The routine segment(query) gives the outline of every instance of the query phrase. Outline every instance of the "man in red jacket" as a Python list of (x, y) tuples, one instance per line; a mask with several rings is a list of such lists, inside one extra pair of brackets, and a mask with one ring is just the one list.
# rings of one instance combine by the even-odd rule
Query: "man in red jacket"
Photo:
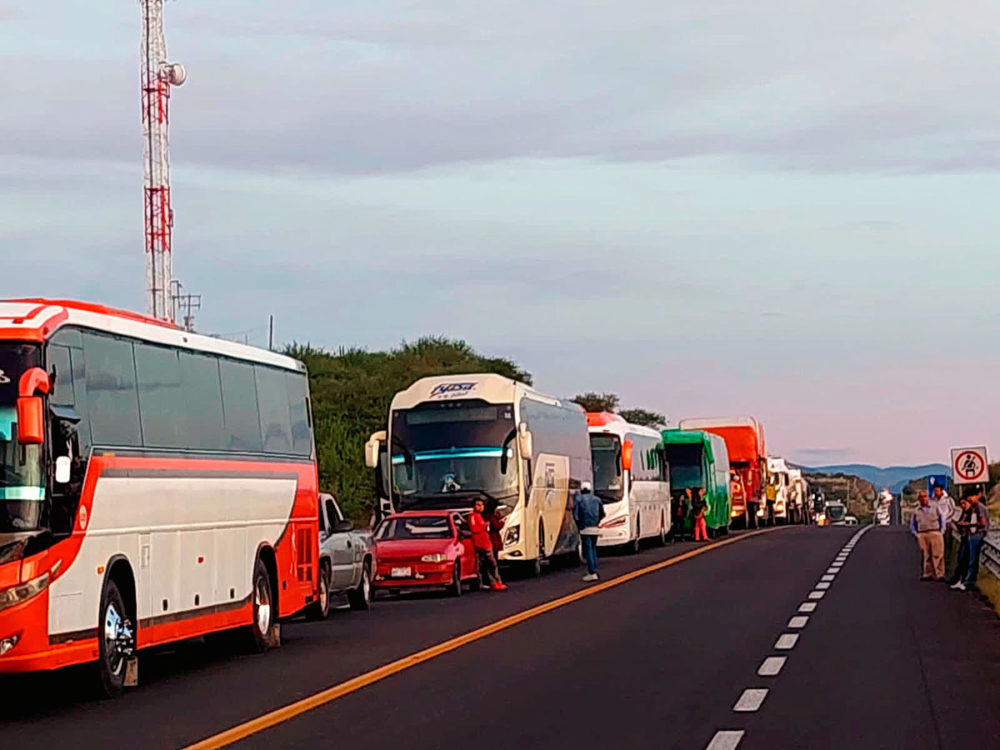
[(483, 517), (485, 506), (483, 500), (476, 500), (472, 512), (469, 516), (469, 527), (472, 534), (472, 542), (477, 555), (480, 569), (485, 575), (492, 591), (503, 591), (507, 588), (501, 581), (489, 531), (489, 526)]

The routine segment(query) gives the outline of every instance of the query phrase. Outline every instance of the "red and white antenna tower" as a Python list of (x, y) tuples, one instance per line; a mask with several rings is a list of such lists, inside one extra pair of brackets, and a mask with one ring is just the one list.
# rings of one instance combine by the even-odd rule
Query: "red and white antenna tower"
[(168, 108), (171, 86), (180, 86), (186, 79), (186, 71), (182, 65), (168, 62), (163, 27), (163, 0), (139, 0), (143, 13), (141, 44), (141, 77), (142, 115), (144, 138), (144, 194), (146, 257), (146, 284), (147, 310), (151, 316), (173, 322), (175, 317), (174, 304), (171, 293), (171, 264), (173, 215), (170, 190), (168, 140)]

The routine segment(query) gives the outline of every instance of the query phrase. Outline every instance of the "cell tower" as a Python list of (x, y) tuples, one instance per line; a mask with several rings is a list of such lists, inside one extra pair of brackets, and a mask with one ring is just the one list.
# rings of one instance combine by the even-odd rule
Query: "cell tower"
[(183, 84), (187, 75), (183, 65), (167, 62), (166, 49), (163, 27), (163, 0), (140, 0), (143, 16), (141, 43), (141, 75), (142, 115), (144, 138), (144, 191), (147, 311), (151, 316), (173, 322), (175, 318), (174, 302), (171, 292), (171, 263), (173, 212), (171, 206), (168, 142), (168, 107), (171, 87)]

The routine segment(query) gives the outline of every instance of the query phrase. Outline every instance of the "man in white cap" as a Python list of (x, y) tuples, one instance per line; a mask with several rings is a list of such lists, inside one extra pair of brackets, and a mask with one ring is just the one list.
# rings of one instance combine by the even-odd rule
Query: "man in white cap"
[(605, 514), (603, 504), (599, 498), (592, 493), (592, 484), (588, 481), (583, 481), (581, 485), (581, 491), (576, 495), (573, 510), (573, 515), (581, 534), (582, 547), (588, 570), (583, 580), (587, 582), (597, 581), (599, 577), (597, 573), (597, 541), (600, 533), (599, 525)]

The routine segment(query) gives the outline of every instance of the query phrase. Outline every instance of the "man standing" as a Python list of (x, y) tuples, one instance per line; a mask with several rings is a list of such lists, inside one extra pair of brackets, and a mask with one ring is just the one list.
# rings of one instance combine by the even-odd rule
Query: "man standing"
[(919, 506), (914, 513), (911, 523), (911, 531), (917, 539), (922, 555), (922, 570), (921, 581), (928, 581), (934, 579), (944, 582), (944, 542), (942, 533), (945, 527), (945, 520), (936, 506), (931, 505), (927, 491), (921, 491), (918, 496)]
[(472, 534), (472, 542), (477, 556), (481, 574), (485, 574), (486, 581), (491, 591), (503, 591), (507, 588), (501, 581), (487, 522), (483, 518), (485, 507), (483, 500), (479, 499), (474, 502), (473, 510), (469, 516), (469, 528)]
[(956, 513), (956, 504), (941, 484), (935, 484), (930, 504), (937, 507), (945, 521), (945, 527), (942, 531), (944, 540), (944, 554), (946, 563), (951, 558), (955, 535), (957, 528), (956, 523), (961, 512)]
[(605, 514), (604, 506), (600, 499), (593, 494), (591, 482), (581, 482), (581, 490), (576, 496), (573, 508), (573, 516), (580, 531), (582, 547), (588, 570), (583, 580), (587, 582), (597, 581), (599, 577), (597, 573), (597, 541), (600, 533), (599, 525)]
[(705, 513), (706, 514), (707, 509), (707, 503), (705, 499), (705, 492), (704, 488), (699, 488), (697, 496), (692, 503), (692, 515), (694, 530), (694, 541), (708, 541)]
[(956, 590), (965, 591), (970, 587), (974, 587), (977, 581), (982, 542), (989, 528), (989, 518), (988, 511), (982, 500), (983, 494), (981, 489), (976, 489), (969, 499), (968, 508), (964, 511), (958, 525), (965, 537), (964, 542), (968, 557), (968, 563), (964, 578), (951, 587)]

